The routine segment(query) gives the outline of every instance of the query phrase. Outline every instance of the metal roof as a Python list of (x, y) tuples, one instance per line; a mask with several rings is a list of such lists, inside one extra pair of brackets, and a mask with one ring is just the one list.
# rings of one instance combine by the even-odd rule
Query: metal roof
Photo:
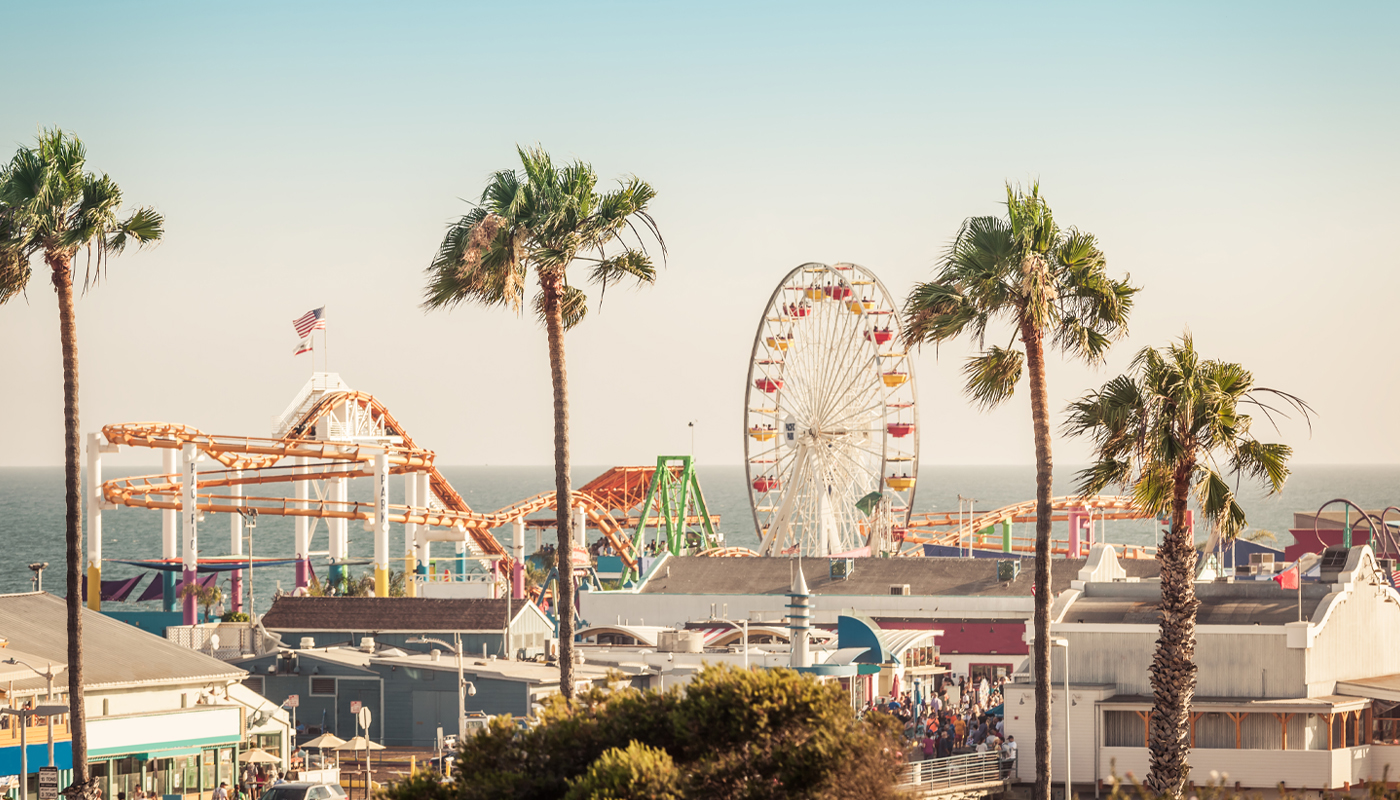
[[(242, 680), (245, 671), (84, 607), (82, 613), (85, 687), (91, 689), (166, 684), (181, 684), (218, 679)], [(0, 595), (0, 634), (19, 650), (56, 663), (67, 663), (67, 621), (65, 600), (46, 592)], [(47, 683), (42, 678), (14, 682), (17, 691), (43, 689)], [(60, 679), (66, 693), (66, 675)]]
[(1368, 678), (1338, 681), (1336, 685), (1336, 692), (1341, 695), (1347, 695), (1396, 702), (1400, 702), (1400, 674), (1387, 675)]
[[(1033, 570), (1025, 569), (1012, 581), (998, 581), (998, 559), (920, 557), (898, 558), (854, 558), (854, 567), (847, 578), (830, 578), (827, 559), (817, 558), (803, 559), (805, 581), (813, 596), (889, 596), (891, 586), (909, 585), (911, 595), (1032, 597)], [(797, 560), (786, 558), (729, 558), (684, 556), (668, 558), (653, 571), (641, 589), (641, 594), (789, 595)], [(1051, 588), (1055, 594), (1068, 589), (1086, 563), (1085, 559), (1057, 559), (1053, 562)], [(1122, 559), (1120, 563), (1130, 577), (1145, 579), (1159, 576), (1158, 561), (1145, 559)]]

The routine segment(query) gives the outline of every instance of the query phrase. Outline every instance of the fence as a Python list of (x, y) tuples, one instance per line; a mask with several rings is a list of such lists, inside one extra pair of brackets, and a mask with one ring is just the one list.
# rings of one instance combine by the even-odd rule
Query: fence
[(262, 654), (275, 648), (275, 643), (268, 640), (261, 630), (247, 623), (222, 623), (208, 625), (170, 626), (165, 629), (165, 638), (176, 644), (226, 661), (244, 656)]
[(1002, 766), (999, 753), (995, 751), (981, 752), (913, 762), (906, 765), (899, 779), (899, 786), (917, 786), (922, 790), (960, 788), (1003, 783)]

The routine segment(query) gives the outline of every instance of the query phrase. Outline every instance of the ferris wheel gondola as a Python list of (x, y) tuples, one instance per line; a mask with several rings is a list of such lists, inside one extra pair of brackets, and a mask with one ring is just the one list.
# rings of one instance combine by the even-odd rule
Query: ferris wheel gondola
[(755, 336), (746, 394), (745, 453), (750, 496), (762, 555), (832, 555), (867, 550), (872, 554), (894, 548), (908, 521), (917, 481), (919, 431), (913, 366), (903, 345), (898, 310), (887, 290), (870, 271), (857, 265), (807, 263), (791, 271), (773, 292)]

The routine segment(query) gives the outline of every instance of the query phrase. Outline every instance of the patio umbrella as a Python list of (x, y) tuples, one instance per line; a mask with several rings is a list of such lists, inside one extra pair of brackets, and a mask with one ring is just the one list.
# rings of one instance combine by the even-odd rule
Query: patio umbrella
[(360, 735), (332, 749), (339, 751), (368, 750), (385, 750), (385, 746), (373, 742)]
[(255, 748), (241, 753), (238, 757), (238, 761), (245, 763), (281, 763), (282, 759), (260, 748)]
[[(320, 735), (310, 740), (302, 745), (303, 748), (316, 749), (320, 751), (327, 749), (334, 749), (347, 743), (344, 740), (331, 733), (327, 732)], [(322, 765), (324, 768), (324, 760)]]
[(333, 749), (345, 744), (347, 742), (331, 733), (324, 733), (302, 744), (302, 748), (319, 749)]

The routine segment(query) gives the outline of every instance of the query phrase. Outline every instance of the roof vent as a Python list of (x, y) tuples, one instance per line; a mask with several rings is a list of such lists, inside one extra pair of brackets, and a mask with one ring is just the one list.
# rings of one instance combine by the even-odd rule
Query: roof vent
[(431, 650), (431, 655), (430, 657), (432, 662), (440, 662), (441, 658), (441, 651), (435, 648)]
[(364, 636), (360, 641), (359, 649), (361, 652), (372, 653), (375, 649), (375, 641), (373, 637), (369, 636)]
[(912, 594), (911, 589), (909, 584), (893, 584), (889, 586), (889, 595), (894, 596), (909, 596)]
[(315, 638), (310, 636), (304, 636), (300, 638), (299, 647), (302, 649), (314, 649), (316, 645)]

